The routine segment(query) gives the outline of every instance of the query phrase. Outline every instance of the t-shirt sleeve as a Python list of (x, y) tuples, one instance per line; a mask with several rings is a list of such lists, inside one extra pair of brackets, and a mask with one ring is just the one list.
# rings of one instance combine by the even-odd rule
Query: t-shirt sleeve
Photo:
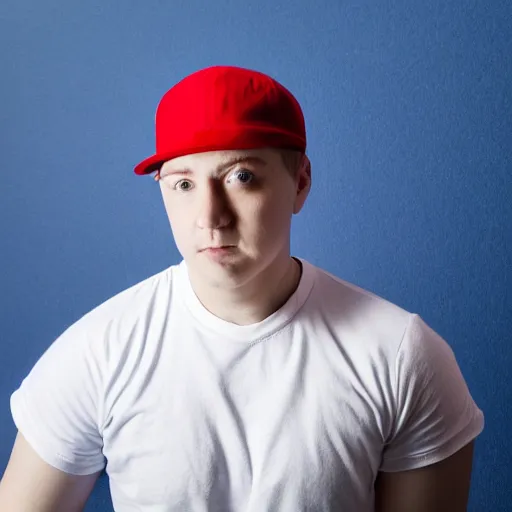
[(67, 329), (45, 352), (37, 362), (18, 388), (11, 396), (10, 404), (14, 423), (32, 447), (44, 461), (54, 467), (70, 474), (81, 475), (91, 474), (104, 469), (105, 459), (102, 452), (101, 388), (102, 380), (101, 360), (94, 354), (93, 347), (80, 320)]
[(381, 471), (393, 472), (413, 469), (436, 463), (450, 456), (469, 443), (482, 432), (484, 425), (484, 416), (473, 400), (450, 346), (417, 315), (412, 314), (396, 357), (394, 374), (395, 420), (391, 435), (384, 449), (381, 467)]

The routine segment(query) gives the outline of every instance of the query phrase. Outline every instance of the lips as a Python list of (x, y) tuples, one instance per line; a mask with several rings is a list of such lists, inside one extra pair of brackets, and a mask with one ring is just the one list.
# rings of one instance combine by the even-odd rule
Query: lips
[(214, 246), (206, 247), (200, 250), (200, 252), (207, 250), (217, 250), (231, 248), (235, 246), (229, 245), (224, 245), (222, 246)]

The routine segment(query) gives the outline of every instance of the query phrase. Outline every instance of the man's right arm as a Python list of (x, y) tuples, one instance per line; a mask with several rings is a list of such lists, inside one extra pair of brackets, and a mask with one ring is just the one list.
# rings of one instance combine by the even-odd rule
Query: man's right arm
[(73, 475), (63, 472), (44, 462), (29, 444), (20, 432), (18, 432), (7, 468), (0, 482), (0, 511), (5, 512), (81, 512), (101, 472), (82, 476)]

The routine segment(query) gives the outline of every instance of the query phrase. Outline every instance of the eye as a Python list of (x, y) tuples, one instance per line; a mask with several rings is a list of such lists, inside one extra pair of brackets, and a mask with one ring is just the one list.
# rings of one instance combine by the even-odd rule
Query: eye
[(246, 169), (241, 168), (234, 172), (232, 176), (237, 176), (239, 180), (242, 184), (246, 184), (251, 182), (254, 178), (254, 174)]
[[(242, 185), (246, 185), (252, 182), (255, 176), (252, 172), (251, 172), (246, 169), (242, 168), (237, 170), (229, 177), (228, 182), (234, 178), (232, 177), (238, 178), (238, 180)], [(187, 192), (193, 188), (192, 184), (189, 180), (183, 179), (175, 183), (172, 187), (175, 190), (182, 192)]]
[[(176, 190), (178, 190), (184, 192), (190, 190), (191, 186), (191, 185), (190, 181), (186, 180), (180, 180), (172, 187)], [(185, 188), (180, 186), (180, 185), (184, 183), (188, 183), (188, 187)]]

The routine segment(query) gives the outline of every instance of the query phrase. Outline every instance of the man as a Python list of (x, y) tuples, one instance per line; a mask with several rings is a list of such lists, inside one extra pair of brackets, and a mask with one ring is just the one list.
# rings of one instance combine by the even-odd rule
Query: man
[(291, 216), (300, 212), (311, 186), (311, 169), (307, 156), (304, 119), (299, 104), (287, 89), (266, 75), (242, 68), (217, 66), (187, 76), (163, 96), (156, 113), (156, 154), (135, 167), (136, 174), (156, 174), (175, 241), (184, 260), (120, 293), (81, 318), (51, 345), (10, 400), (18, 435), (0, 487), (0, 510), (13, 512), (80, 511), (102, 469), (107, 468), (115, 511), (297, 512), (302, 511), (456, 512), (466, 510), (474, 439), (483, 430), (483, 415), (472, 399), (449, 346), (421, 318), (289, 254)]

